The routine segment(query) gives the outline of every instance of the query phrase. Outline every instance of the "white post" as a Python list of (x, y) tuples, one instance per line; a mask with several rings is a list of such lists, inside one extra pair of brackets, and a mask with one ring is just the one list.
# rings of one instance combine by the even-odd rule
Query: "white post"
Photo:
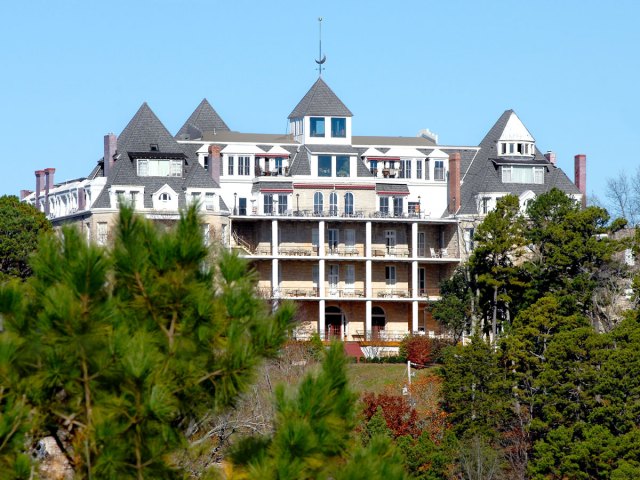
[(407, 360), (407, 367), (408, 383), (409, 387), (411, 384), (411, 361), (409, 360)]

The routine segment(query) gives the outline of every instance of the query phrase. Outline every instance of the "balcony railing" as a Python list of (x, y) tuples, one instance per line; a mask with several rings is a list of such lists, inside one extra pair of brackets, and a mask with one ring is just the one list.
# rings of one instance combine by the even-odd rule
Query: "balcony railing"
[(330, 286), (326, 289), (325, 294), (327, 297), (348, 298), (365, 298), (365, 293), (364, 289), (350, 288), (335, 288)]
[(253, 216), (266, 217), (275, 216), (294, 217), (339, 218), (352, 218), (356, 219), (363, 218), (396, 219), (426, 219), (431, 218), (430, 212), (424, 211), (416, 212), (385, 210), (378, 210), (362, 209), (345, 212), (337, 209), (294, 209), (289, 205), (282, 204), (282, 205), (275, 206), (267, 211), (263, 209), (254, 208), (250, 210), (245, 210), (241, 213), (238, 211), (235, 215), (246, 216)]
[(388, 256), (393, 257), (411, 257), (411, 250), (407, 247), (396, 246), (394, 247), (386, 247), (377, 247), (372, 248), (372, 257), (386, 257)]
[(371, 331), (357, 330), (353, 337), (358, 341), (371, 341), (394, 342), (400, 342), (411, 333), (406, 330), (387, 330), (383, 328), (379, 328), (373, 327)]
[(299, 298), (312, 298), (318, 296), (318, 288), (281, 288), (276, 291), (278, 292), (280, 297)]
[(411, 292), (408, 288), (402, 288), (389, 287), (385, 288), (372, 289), (373, 297), (380, 298), (395, 299), (410, 298), (412, 297)]

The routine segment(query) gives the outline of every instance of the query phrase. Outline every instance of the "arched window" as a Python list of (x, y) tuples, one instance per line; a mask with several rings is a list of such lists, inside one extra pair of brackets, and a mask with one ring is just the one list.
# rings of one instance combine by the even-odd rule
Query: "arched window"
[(338, 197), (336, 192), (332, 192), (330, 195), (330, 215), (335, 217), (338, 213)]
[(168, 202), (171, 201), (171, 196), (167, 193), (161, 193), (159, 197), (160, 201), (164, 202)]
[(315, 192), (314, 197), (314, 214), (322, 214), (323, 210), (323, 194), (320, 192)]
[(354, 198), (352, 193), (348, 192), (347, 192), (344, 197), (344, 211), (345, 215), (353, 215), (354, 213)]

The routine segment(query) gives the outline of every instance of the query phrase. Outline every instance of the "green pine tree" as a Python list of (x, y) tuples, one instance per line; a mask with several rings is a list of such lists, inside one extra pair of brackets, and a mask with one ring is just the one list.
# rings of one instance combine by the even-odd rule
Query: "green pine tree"
[(384, 435), (374, 435), (365, 447), (360, 447), (353, 431), (356, 424), (356, 397), (348, 388), (343, 347), (337, 342), (328, 351), (317, 376), (309, 375), (302, 380), (295, 395), (289, 397), (281, 385), (276, 392), (276, 415), (273, 435), (265, 437), (251, 437), (238, 443), (230, 456), (226, 475), (228, 479), (285, 480), (323, 479), (350, 480), (403, 479), (407, 478), (403, 465), (403, 459)]
[(247, 271), (247, 263), (232, 254), (221, 252), (211, 261), (203, 241), (195, 207), (182, 214), (176, 227), (164, 233), (126, 207), (121, 210), (113, 252), (86, 242), (75, 228), (64, 229), (60, 237), (46, 239), (32, 262), (34, 275), (25, 285), (4, 285), (0, 291), (0, 308), (7, 332), (0, 335), (0, 352), (14, 351), (0, 356), (0, 382), (14, 398), (25, 397), (41, 419), (33, 435), (54, 435), (79, 479), (182, 478), (182, 474), (171, 461), (171, 454), (184, 444), (185, 423), (211, 410), (228, 407), (252, 381), (254, 372), (261, 359), (275, 356), (283, 343), (293, 312), (287, 303), (272, 315), (265, 304), (254, 295), (255, 276)]

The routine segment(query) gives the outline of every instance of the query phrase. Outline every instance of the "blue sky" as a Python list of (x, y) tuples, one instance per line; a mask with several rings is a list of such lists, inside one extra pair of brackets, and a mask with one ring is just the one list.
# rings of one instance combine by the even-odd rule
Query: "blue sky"
[(533, 135), (541, 151), (555, 150), (559, 164), (573, 179), (573, 155), (587, 153), (589, 193), (603, 197), (606, 179), (623, 170), (633, 171), (640, 162), (634, 154), (640, 142), (640, 54), (639, 1), (429, 1), (217, 1), (135, 1), (25, 1), (0, 6), (0, 137), (5, 145), (0, 150), (0, 194), (17, 194), (21, 188), (34, 188), (34, 169), (56, 167), (56, 181), (87, 175), (102, 154), (103, 135), (112, 131), (119, 134), (143, 101), (147, 102), (173, 134), (205, 96), (232, 129), (245, 132), (285, 133), (287, 116), (317, 77), (314, 60), (318, 53), (318, 15), (323, 17), (323, 49), (328, 59), (323, 77), (354, 114), (354, 134), (412, 136), (425, 127), (439, 134), (441, 144), (477, 145), (503, 111), (513, 107)]

